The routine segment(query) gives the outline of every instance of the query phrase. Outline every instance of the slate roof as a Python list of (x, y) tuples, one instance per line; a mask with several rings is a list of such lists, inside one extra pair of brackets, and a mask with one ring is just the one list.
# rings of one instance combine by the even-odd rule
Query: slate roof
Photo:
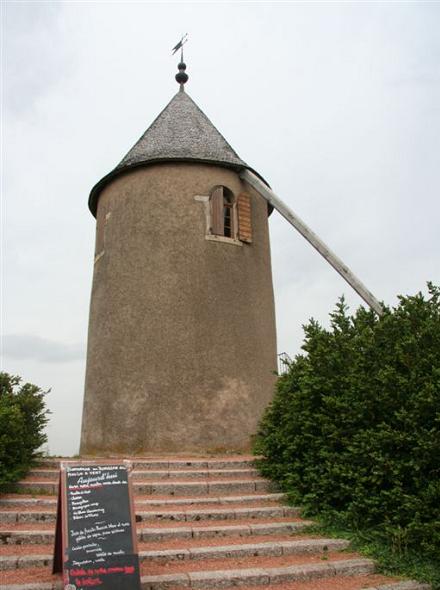
[(186, 92), (178, 91), (173, 98), (113, 171), (108, 174), (93, 187), (89, 199), (89, 207), (93, 215), (96, 216), (97, 203), (101, 190), (116, 176), (135, 167), (147, 165), (153, 163), (171, 161), (188, 161), (212, 163), (235, 169), (247, 168), (262, 177), (244, 162)]

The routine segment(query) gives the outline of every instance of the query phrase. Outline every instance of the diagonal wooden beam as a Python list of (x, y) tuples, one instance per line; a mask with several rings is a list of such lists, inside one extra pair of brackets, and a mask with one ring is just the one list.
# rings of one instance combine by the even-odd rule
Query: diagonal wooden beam
[(278, 198), (276, 194), (253, 173), (247, 169), (243, 169), (240, 173), (240, 177), (251, 186), (283, 216), (325, 259), (335, 269), (369, 306), (380, 316), (383, 314), (383, 308), (381, 304), (365, 286), (331, 249), (280, 199)]

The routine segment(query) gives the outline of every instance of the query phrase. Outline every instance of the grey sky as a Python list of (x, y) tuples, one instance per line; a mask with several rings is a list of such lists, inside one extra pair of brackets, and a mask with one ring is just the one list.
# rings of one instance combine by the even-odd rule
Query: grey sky
[[(3, 182), (2, 186), (3, 302), (3, 369), (52, 391), (47, 399), (53, 412), (49, 432), (51, 453), (75, 453), (78, 449), (95, 223), (86, 206), (90, 188), (117, 164), (179, 88), (174, 80), (178, 59), (170, 55), (172, 47), (187, 30), (190, 36), (185, 55), (190, 78), (186, 90), (249, 166), (259, 171), (274, 189), (351, 268), (378, 298), (395, 305), (397, 295), (424, 291), (427, 279), (440, 284), (439, 218), (440, 154), (440, 4), (436, 3), (256, 3), (6, 2), (3, 7)], [(344, 292), (353, 309), (362, 303), (356, 294), (276, 212), (270, 222), (279, 350), (295, 354), (301, 345), (302, 325), (312, 316), (325, 323), (338, 297)]]

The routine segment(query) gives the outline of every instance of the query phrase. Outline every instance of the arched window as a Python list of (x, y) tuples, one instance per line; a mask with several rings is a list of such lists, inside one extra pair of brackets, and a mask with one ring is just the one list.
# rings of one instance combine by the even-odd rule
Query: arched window
[(230, 195), (225, 192), (229, 190), (224, 188), (223, 201), (223, 210), (224, 232), (224, 237), (235, 237), (234, 232), (234, 198), (232, 194)]
[(223, 186), (218, 186), (213, 189), (210, 198), (210, 213), (211, 225), (210, 230), (212, 234), (219, 236), (227, 237), (236, 240), (237, 228), (235, 205), (235, 199), (231, 190)]

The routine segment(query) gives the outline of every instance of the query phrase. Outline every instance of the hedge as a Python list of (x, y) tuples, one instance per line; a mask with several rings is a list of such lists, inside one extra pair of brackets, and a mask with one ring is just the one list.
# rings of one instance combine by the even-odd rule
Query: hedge
[(39, 449), (48, 439), (43, 429), (48, 421), (49, 412), (45, 407), (44, 397), (47, 392), (42, 391), (39, 387), (29, 383), (21, 385), (21, 378), (1, 371), (0, 376), (0, 491), (4, 491), (24, 475), (40, 455)]
[(401, 547), (417, 547), (427, 554), (439, 556), (440, 546), (440, 289), (428, 282), (428, 295), (401, 296), (395, 309), (386, 308), (382, 317), (361, 307), (353, 316), (348, 315), (344, 299), (340, 300), (331, 316), (331, 328), (325, 329), (312, 319), (305, 327), (304, 353), (294, 359), (287, 374), (279, 378), (274, 399), (262, 419), (254, 450), (265, 457), (260, 466), (264, 474), (278, 481), (293, 501), (302, 503), (309, 514), (321, 514), (330, 521), (343, 523), (359, 529), (376, 529), (382, 531), (394, 545)]

